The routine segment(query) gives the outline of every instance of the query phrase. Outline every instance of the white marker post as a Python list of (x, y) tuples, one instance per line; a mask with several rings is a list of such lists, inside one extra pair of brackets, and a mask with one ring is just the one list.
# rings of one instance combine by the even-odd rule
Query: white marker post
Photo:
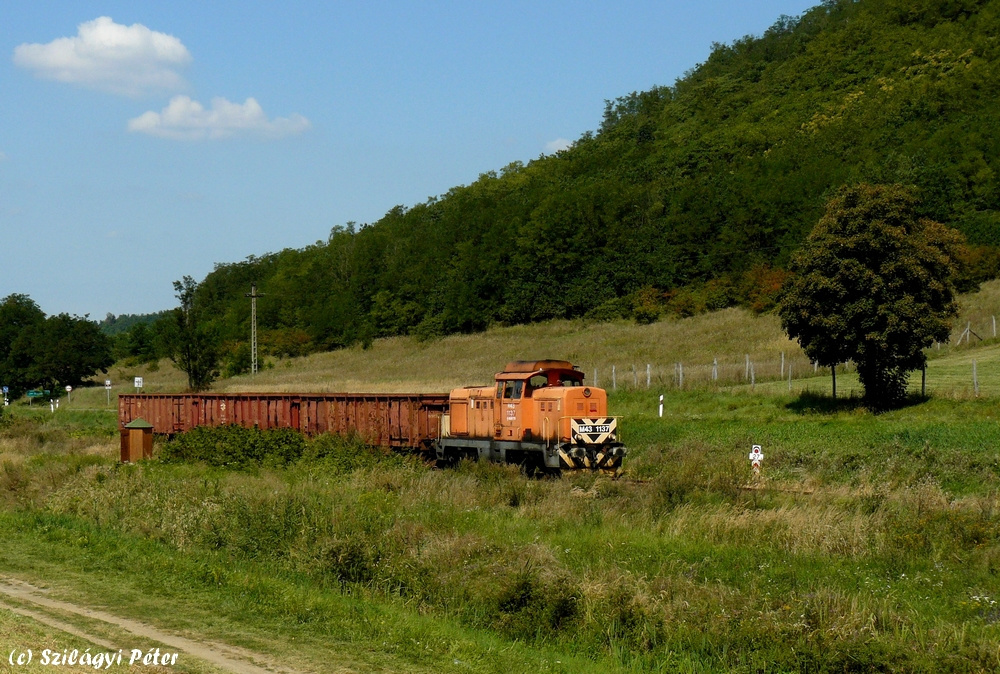
[(107, 400), (107, 404), (110, 405), (110, 392), (112, 385), (111, 379), (105, 379), (104, 386), (106, 390)]
[(761, 470), (761, 463), (764, 457), (761, 450), (761, 446), (756, 444), (752, 446), (752, 450), (749, 455), (749, 459), (751, 462), (754, 476), (759, 478)]
[(659, 397), (659, 417), (662, 418), (663, 414), (663, 404), (664, 396), (661, 394)]
[(66, 385), (65, 389), (67, 393), (68, 402), (71, 402), (71, 394), (72, 390), (73, 390), (71, 385)]

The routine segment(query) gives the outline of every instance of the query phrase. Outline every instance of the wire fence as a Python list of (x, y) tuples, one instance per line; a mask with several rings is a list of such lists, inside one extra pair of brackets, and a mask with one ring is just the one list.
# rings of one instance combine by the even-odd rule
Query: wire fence
[[(590, 384), (610, 391), (655, 390), (680, 390), (734, 388), (773, 393), (782, 391), (799, 392), (833, 393), (834, 375), (830, 367), (819, 367), (797, 349), (793, 352), (782, 352), (713, 358), (711, 362), (678, 360), (665, 363), (583, 363)], [(934, 343), (928, 350), (928, 363), (925, 369), (911, 372), (908, 382), (908, 392), (929, 395), (1000, 397), (1000, 350), (970, 348), (1000, 343), (996, 336), (996, 316), (987, 316), (980, 326), (968, 321), (955, 330), (949, 344)], [(847, 362), (836, 367), (836, 392), (838, 396), (860, 395), (862, 391), (855, 363)]]
[[(657, 390), (742, 389), (772, 393), (784, 391), (793, 392), (808, 391), (833, 394), (834, 376), (831, 368), (818, 366), (804, 358), (787, 358), (783, 365), (780, 360), (752, 360), (741, 363), (714, 361), (710, 364), (677, 362), (666, 366), (657, 364), (633, 365), (599, 365), (586, 368), (589, 384), (611, 391)], [(931, 395), (940, 394), (959, 396), (1000, 396), (1000, 363), (994, 360), (983, 363), (974, 358), (966, 362), (941, 365), (931, 359), (925, 369), (910, 372), (907, 388), (910, 393)], [(854, 363), (837, 365), (835, 383), (837, 396), (849, 396), (863, 392)]]
[[(780, 354), (775, 358), (761, 360), (747, 354), (740, 360), (714, 358), (711, 363), (703, 363), (676, 361), (670, 364), (592, 364), (586, 369), (589, 381), (595, 386), (611, 390), (624, 390), (672, 388), (728, 387), (746, 384), (751, 386), (788, 379), (796, 380), (815, 377), (823, 370), (803, 356)], [(847, 372), (853, 369), (850, 363), (838, 367), (838, 372)]]

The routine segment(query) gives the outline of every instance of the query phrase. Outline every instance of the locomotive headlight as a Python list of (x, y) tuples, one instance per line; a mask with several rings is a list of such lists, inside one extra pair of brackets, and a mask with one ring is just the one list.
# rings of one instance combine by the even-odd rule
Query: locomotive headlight
[(584, 389), (583, 393), (584, 397), (589, 398), (591, 395), (591, 391), (589, 387)]

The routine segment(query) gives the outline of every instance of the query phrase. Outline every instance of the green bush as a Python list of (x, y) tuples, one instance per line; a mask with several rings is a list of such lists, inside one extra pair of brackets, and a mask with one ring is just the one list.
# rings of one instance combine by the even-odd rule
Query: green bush
[(229, 349), (224, 360), (223, 377), (232, 377), (250, 373), (252, 366), (252, 357), (251, 346), (245, 342), (241, 342)]
[(214, 466), (244, 469), (255, 466), (283, 466), (301, 459), (306, 447), (306, 440), (299, 432), (289, 429), (264, 430), (231, 425), (223, 427), (197, 427), (170, 440), (161, 452), (161, 459), (166, 462), (199, 462)]
[(279, 429), (265, 430), (232, 425), (224, 427), (197, 427), (170, 440), (159, 454), (162, 461), (169, 463), (203, 463), (213, 466), (243, 470), (254, 467), (282, 467), (299, 461), (320, 462), (327, 473), (341, 474), (378, 465), (402, 465), (403, 457), (383, 449), (370, 447), (355, 437), (346, 438), (333, 434), (326, 434), (310, 439), (292, 429)]

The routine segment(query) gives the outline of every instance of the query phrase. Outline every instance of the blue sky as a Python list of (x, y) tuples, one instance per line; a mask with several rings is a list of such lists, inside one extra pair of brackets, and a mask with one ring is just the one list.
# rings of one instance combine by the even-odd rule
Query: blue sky
[(147, 313), (176, 306), (171, 282), (187, 274), (201, 280), (216, 264), (325, 240), (333, 225), (374, 222), (396, 204), (411, 206), (515, 161), (530, 161), (598, 127), (606, 100), (672, 82), (707, 57), (712, 44), (763, 32), (781, 15), (798, 16), (816, 1), (747, 2), (743, 0), (588, 2), (239, 2), (115, 2), (11, 0), (0, 7), (0, 295), (27, 293), (49, 314)]

